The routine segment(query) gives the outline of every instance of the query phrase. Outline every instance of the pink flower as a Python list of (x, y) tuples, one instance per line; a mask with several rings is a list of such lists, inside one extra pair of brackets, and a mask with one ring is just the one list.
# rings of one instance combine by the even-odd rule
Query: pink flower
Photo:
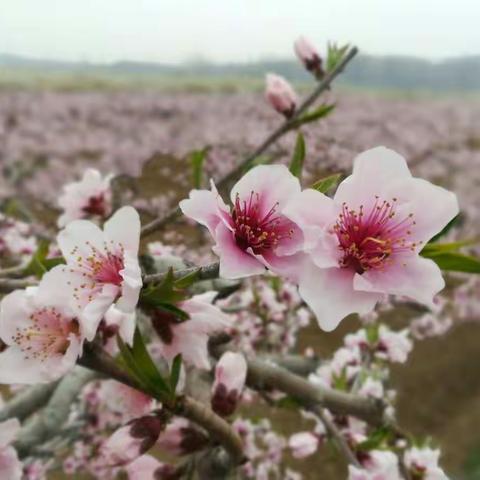
[(372, 310), (377, 302), (386, 294), (401, 295), (427, 305), (433, 305), (433, 296), (445, 286), (440, 270), (433, 261), (419, 256), (421, 248), (458, 213), (458, 204), (455, 194), (424, 180), (412, 177), (403, 156), (383, 147), (378, 147), (361, 154), (355, 159), (353, 173), (339, 185), (333, 200), (315, 190), (307, 189), (290, 201), (284, 212), (288, 217), (302, 228), (305, 238), (305, 248), (310, 254), (312, 261), (306, 265), (299, 282), (299, 293), (317, 316), (320, 326), (326, 330), (333, 330), (343, 318), (351, 313), (365, 314)]
[(266, 77), (266, 86), (265, 95), (267, 100), (274, 109), (289, 119), (294, 114), (298, 101), (297, 95), (291, 85), (281, 76), (274, 74), (268, 74)]
[(413, 347), (413, 344), (409, 337), (409, 332), (407, 329), (397, 332), (392, 331), (384, 325), (380, 325), (378, 334), (379, 336), (379, 340), (378, 349), (376, 353), (377, 357), (386, 359), (392, 362), (405, 363)]
[(175, 467), (171, 465), (160, 462), (155, 458), (149, 455), (144, 455), (129, 464), (125, 467), (129, 480), (157, 480), (166, 479), (173, 480), (180, 477), (175, 476)]
[(348, 480), (401, 480), (398, 464), (398, 459), (394, 452), (376, 450), (369, 452), (368, 457), (363, 463), (363, 469), (350, 465), (349, 468), (349, 475)]
[(80, 219), (92, 216), (97, 216), (101, 218), (107, 218), (111, 212), (112, 194), (110, 184), (113, 175), (108, 175), (103, 178), (98, 170), (92, 169), (87, 169), (80, 181), (67, 184), (63, 188), (63, 193), (57, 201), (64, 212), (58, 219), (58, 226), (63, 227), (73, 220)]
[(113, 303), (124, 313), (133, 313), (137, 304), (140, 290), (142, 286), (141, 272), (138, 261), (138, 254), (140, 230), (140, 221), (137, 211), (131, 207), (124, 207), (119, 210), (105, 223), (103, 231), (92, 222), (85, 220), (74, 220), (58, 235), (58, 243), (67, 264), (55, 267), (52, 271), (58, 275), (58, 285), (64, 285), (69, 288), (76, 307), (80, 312), (80, 322), (86, 338), (91, 341), (94, 337), (101, 320)]
[(148, 415), (133, 420), (126, 425), (115, 431), (105, 442), (101, 447), (102, 457), (104, 458), (106, 465), (113, 466), (125, 465), (133, 461), (148, 451), (156, 442), (164, 426), (164, 419), (158, 415)]
[(311, 455), (317, 451), (319, 444), (319, 437), (313, 433), (305, 431), (307, 432), (299, 432), (292, 435), (289, 439), (288, 445), (292, 452), (293, 457), (299, 459), (307, 457)]
[(229, 208), (220, 197), (213, 183), (211, 191), (203, 190), (192, 190), (188, 199), (181, 201), (180, 206), (184, 214), (208, 228), (216, 243), (213, 250), (220, 258), (220, 275), (225, 278), (234, 279), (264, 273), (266, 267), (276, 273), (296, 277), (303, 255), (299, 252), (302, 247), (303, 239), (301, 232), (297, 225), (283, 215), (283, 211), (289, 199), (300, 193), (301, 189), (298, 179), (291, 174), (284, 165), (261, 166), (252, 169), (239, 180), (233, 188), (230, 196), (233, 207)]
[(313, 44), (305, 37), (301, 35), (294, 44), (294, 50), (296, 54), (299, 59), (303, 64), (307, 70), (313, 73), (317, 78), (321, 78), (324, 73), (322, 69), (322, 61), (320, 56), (317, 50)]
[(414, 447), (405, 452), (404, 460), (405, 465), (411, 472), (412, 476), (415, 478), (420, 478), (423, 480), (448, 480), (448, 478), (438, 464), (441, 450), (428, 448), (420, 448)]
[(12, 419), (0, 423), (0, 478), (7, 480), (21, 480), (22, 478), (23, 469), (22, 464), (18, 458), (15, 448), (11, 446), (20, 428), (20, 424), (17, 418)]
[(20, 383), (30, 384), (48, 382), (60, 377), (73, 367), (81, 353), (83, 340), (77, 316), (70, 306), (69, 297), (65, 289), (59, 288), (55, 275), (50, 272), (45, 274), (39, 286), (15, 291), (3, 298), (0, 311), (0, 338), (7, 347), (0, 354), (0, 383)]
[(212, 397), (211, 401), (212, 409), (221, 416), (229, 416), (234, 412), (244, 387), (247, 373), (247, 365), (244, 355), (233, 352), (225, 352), (222, 356), (216, 366), (215, 371), (215, 380), (212, 389)]
[(157, 310), (152, 313), (152, 323), (154, 328), (161, 340), (160, 353), (169, 363), (178, 354), (182, 354), (183, 361), (187, 364), (193, 365), (199, 368), (210, 369), (210, 364), (207, 346), (209, 335), (227, 329), (231, 324), (230, 318), (219, 309), (211, 304), (212, 296), (208, 291), (206, 294), (197, 295), (181, 303), (179, 307), (190, 315), (190, 319), (179, 322), (177, 318), (170, 314), (161, 310)]
[(177, 456), (189, 454), (204, 448), (208, 444), (209, 440), (208, 436), (184, 418), (176, 417), (167, 425), (164, 431), (160, 435), (156, 443), (156, 444), (161, 450)]

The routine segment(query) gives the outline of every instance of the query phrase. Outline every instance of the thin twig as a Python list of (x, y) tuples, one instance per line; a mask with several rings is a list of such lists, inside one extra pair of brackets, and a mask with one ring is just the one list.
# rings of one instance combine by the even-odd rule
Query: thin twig
[(324, 424), (327, 431), (330, 435), (340, 451), (344, 456), (349, 464), (353, 465), (359, 468), (362, 468), (360, 463), (355, 455), (349, 446), (344, 437), (337, 427), (334, 421), (331, 420), (329, 416), (327, 411), (321, 407), (316, 406), (311, 408), (311, 411), (317, 415), (321, 419)]
[[(298, 120), (313, 104), (322, 93), (328, 89), (335, 78), (343, 71), (346, 66), (355, 56), (358, 52), (357, 47), (352, 47), (334, 69), (331, 70), (299, 107), (291, 118), (287, 120), (273, 132), (251, 153), (217, 183), (218, 188), (221, 189), (228, 185), (233, 180), (237, 178), (252, 161), (266, 151), (275, 142), (286, 133), (294, 128), (298, 125)], [(146, 236), (158, 230), (178, 217), (181, 212), (177, 206), (164, 216), (154, 220), (143, 227), (141, 232), (142, 236)]]

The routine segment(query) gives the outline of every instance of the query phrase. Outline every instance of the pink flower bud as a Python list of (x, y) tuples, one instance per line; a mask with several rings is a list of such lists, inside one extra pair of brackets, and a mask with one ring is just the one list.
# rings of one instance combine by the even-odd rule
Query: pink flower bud
[(216, 366), (215, 375), (215, 380), (212, 389), (212, 397), (211, 401), (212, 409), (220, 415), (225, 416), (231, 415), (234, 411), (236, 407), (245, 383), (247, 371), (247, 365), (244, 356), (240, 354), (232, 352), (226, 352), (221, 358)]
[(148, 415), (133, 420), (124, 426), (115, 431), (107, 440), (102, 447), (103, 453), (107, 459), (107, 463), (112, 466), (125, 465), (135, 460), (149, 450), (156, 442), (165, 424), (165, 419), (160, 415)]
[(311, 455), (316, 452), (319, 445), (319, 437), (311, 432), (299, 432), (290, 436), (288, 444), (292, 452), (293, 457), (298, 459), (306, 457)]
[(207, 435), (197, 428), (187, 420), (178, 417), (173, 419), (159, 437), (157, 441), (157, 446), (163, 451), (179, 456), (192, 453), (199, 450), (207, 445), (209, 439)]
[(297, 96), (291, 85), (282, 77), (274, 74), (268, 74), (266, 77), (266, 89), (265, 94), (268, 101), (275, 110), (289, 118), (292, 116), (295, 111), (297, 104)]
[(323, 77), (324, 73), (322, 67), (322, 60), (318, 52), (315, 47), (308, 39), (301, 35), (294, 44), (294, 49), (296, 54), (299, 59), (303, 64), (307, 70), (314, 74), (318, 78)]

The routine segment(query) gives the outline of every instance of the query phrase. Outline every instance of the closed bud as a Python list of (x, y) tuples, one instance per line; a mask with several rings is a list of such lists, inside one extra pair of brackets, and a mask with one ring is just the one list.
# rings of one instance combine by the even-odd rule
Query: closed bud
[(307, 70), (313, 74), (314, 74), (317, 79), (323, 78), (324, 74), (322, 66), (322, 60), (318, 52), (315, 47), (308, 39), (301, 35), (294, 44), (294, 49), (297, 56)]
[(296, 109), (297, 103), (298, 101), (297, 96), (291, 85), (282, 77), (274, 74), (268, 74), (266, 77), (266, 89), (265, 93), (267, 100), (274, 109), (288, 118), (292, 117)]
[(247, 365), (244, 356), (240, 354), (232, 352), (226, 352), (221, 358), (218, 363), (215, 370), (215, 380), (212, 389), (212, 396), (211, 401), (212, 409), (218, 414), (222, 416), (230, 416), (235, 410), (245, 384), (247, 369)]
[(148, 415), (133, 420), (117, 430), (110, 436), (102, 447), (103, 453), (108, 459), (108, 463), (113, 466), (125, 465), (135, 460), (153, 447), (165, 425), (165, 418), (161, 415)]

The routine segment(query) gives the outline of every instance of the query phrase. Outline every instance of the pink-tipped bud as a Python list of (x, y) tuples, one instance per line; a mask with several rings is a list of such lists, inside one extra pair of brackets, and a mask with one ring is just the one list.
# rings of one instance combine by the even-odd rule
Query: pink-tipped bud
[(204, 432), (197, 428), (187, 420), (177, 417), (172, 420), (158, 438), (157, 445), (161, 450), (177, 456), (193, 453), (205, 447), (209, 443), (209, 438)]
[(108, 464), (115, 466), (125, 465), (135, 460), (153, 447), (165, 425), (165, 418), (161, 415), (147, 415), (133, 420), (124, 426), (115, 431), (106, 441), (103, 445), (102, 450), (103, 455), (108, 459)]
[(234, 412), (244, 387), (247, 373), (247, 366), (245, 358), (242, 354), (231, 352), (226, 352), (222, 356), (217, 365), (215, 371), (215, 380), (212, 389), (212, 396), (211, 401), (212, 409), (218, 414), (222, 416), (229, 416)]
[(268, 74), (266, 77), (266, 89), (265, 94), (268, 101), (275, 110), (289, 118), (294, 114), (298, 101), (297, 96), (291, 85), (282, 77), (275, 74)]
[(297, 56), (307, 70), (313, 74), (319, 79), (320, 79), (324, 76), (324, 72), (322, 66), (322, 60), (318, 52), (315, 47), (308, 39), (301, 35), (294, 44), (294, 49)]

